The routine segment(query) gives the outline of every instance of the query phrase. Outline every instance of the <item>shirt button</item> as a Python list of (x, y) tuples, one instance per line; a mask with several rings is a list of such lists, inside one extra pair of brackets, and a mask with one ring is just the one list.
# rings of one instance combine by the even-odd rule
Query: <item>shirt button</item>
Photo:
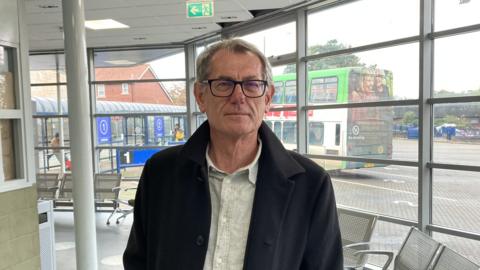
[(203, 236), (202, 235), (198, 235), (200, 236), (197, 236), (196, 240), (196, 244), (199, 246), (202, 246), (203, 245), (205, 241)]

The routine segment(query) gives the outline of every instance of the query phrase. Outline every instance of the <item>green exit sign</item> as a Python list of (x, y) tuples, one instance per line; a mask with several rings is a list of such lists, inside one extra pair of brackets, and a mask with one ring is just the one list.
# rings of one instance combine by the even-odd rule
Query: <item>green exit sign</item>
[(214, 14), (214, 10), (213, 1), (200, 1), (202, 2), (197, 1), (193, 2), (186, 2), (186, 6), (187, 18), (195, 18), (208, 17), (212, 17)]

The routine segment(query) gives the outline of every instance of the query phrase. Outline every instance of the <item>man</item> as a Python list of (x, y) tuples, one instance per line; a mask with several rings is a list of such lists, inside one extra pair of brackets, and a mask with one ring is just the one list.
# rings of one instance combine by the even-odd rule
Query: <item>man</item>
[(262, 121), (264, 115), (269, 109), (274, 91), (270, 67), (266, 58), (254, 46), (239, 39), (221, 41), (206, 49), (197, 59), (197, 79), (194, 89), (195, 97), (201, 111), (207, 114), (207, 119), (184, 145), (170, 148), (156, 154), (146, 163), (136, 196), (133, 227), (124, 255), (124, 266), (126, 270), (155, 269), (221, 270), (225, 269), (292, 270), (299, 269), (332, 270), (343, 269), (342, 248), (332, 184), (326, 172), (308, 159), (284, 149), (281, 143)]
[(53, 149), (53, 153), (60, 164), (62, 164), (61, 151), (57, 148), (61, 146), (60, 143), (60, 139), (58, 131), (51, 140), (50, 143), (50, 144)]

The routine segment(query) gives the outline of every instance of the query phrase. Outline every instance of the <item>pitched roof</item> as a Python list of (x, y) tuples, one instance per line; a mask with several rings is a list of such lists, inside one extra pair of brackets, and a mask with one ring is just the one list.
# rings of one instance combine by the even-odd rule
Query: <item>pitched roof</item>
[(127, 67), (99, 67), (95, 68), (95, 80), (98, 81), (127, 80), (138, 80), (142, 78), (145, 73), (151, 67), (147, 64), (138, 65)]

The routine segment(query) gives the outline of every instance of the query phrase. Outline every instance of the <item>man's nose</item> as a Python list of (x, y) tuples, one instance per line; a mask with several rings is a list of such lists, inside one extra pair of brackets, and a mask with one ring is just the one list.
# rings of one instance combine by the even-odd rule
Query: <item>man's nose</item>
[(238, 84), (235, 84), (231, 98), (235, 100), (239, 100), (243, 101), (246, 98), (243, 92), (243, 91), (242, 87), (240, 83), (236, 83)]

